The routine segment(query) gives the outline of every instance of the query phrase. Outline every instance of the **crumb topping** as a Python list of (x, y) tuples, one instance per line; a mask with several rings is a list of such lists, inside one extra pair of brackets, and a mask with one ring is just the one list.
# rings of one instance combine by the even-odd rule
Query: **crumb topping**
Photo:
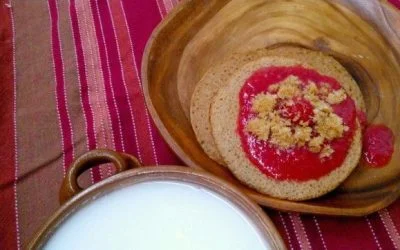
[(297, 142), (300, 146), (302, 146), (306, 145), (306, 143), (310, 141), (312, 137), (312, 128), (307, 126), (308, 127), (296, 126), (294, 132), (294, 137)]
[[(298, 77), (291, 75), (281, 82), (269, 86), (268, 90), (255, 96), (252, 101), (252, 110), (257, 116), (249, 120), (246, 126), (246, 131), (252, 134), (258, 139), (263, 141), (267, 141), (281, 149), (288, 149), (294, 147), (305, 147), (313, 153), (318, 153), (321, 159), (330, 157), (334, 151), (329, 144), (330, 141), (342, 137), (344, 133), (349, 129), (343, 122), (342, 118), (333, 112), (331, 105), (340, 103), (347, 98), (346, 92), (342, 89), (332, 91), (329, 84), (321, 84), (318, 86), (313, 82), (309, 82), (304, 86)], [(282, 113), (287, 113), (289, 109), (296, 105), (301, 98), (312, 104), (312, 118), (309, 120), (301, 120), (302, 115), (300, 111), (289, 117), (282, 116)]]
[(288, 98), (289, 99), (294, 97), (300, 94), (301, 92), (300, 86), (301, 84), (300, 80), (296, 77), (294, 76), (290, 76), (288, 77), (278, 85), (278, 90), (277, 94), (279, 98), (284, 99)]
[(329, 157), (334, 151), (331, 147), (330, 145), (325, 145), (322, 149), (320, 153), (320, 157), (322, 158)]
[(247, 131), (251, 133), (256, 135), (260, 140), (268, 140), (270, 132), (270, 124), (264, 119), (257, 117), (249, 121), (246, 127)]
[(272, 95), (268, 93), (266, 94), (260, 94), (255, 97), (252, 104), (252, 111), (258, 113), (267, 113), (272, 111), (276, 103), (276, 95)]
[(320, 136), (318, 136), (313, 138), (312, 138), (309, 143), (309, 145), (308, 145), (311, 152), (317, 153), (321, 151), (321, 147), (322, 147), (324, 141), (324, 137)]
[(347, 97), (345, 91), (342, 89), (336, 91), (329, 93), (329, 94), (326, 99), (326, 101), (330, 104), (338, 104), (344, 101), (346, 98)]

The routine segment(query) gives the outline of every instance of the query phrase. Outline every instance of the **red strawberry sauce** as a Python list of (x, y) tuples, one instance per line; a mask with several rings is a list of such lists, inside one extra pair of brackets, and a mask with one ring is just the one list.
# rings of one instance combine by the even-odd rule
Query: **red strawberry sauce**
[[(298, 77), (302, 83), (302, 87), (307, 86), (310, 80), (315, 83), (319, 89), (323, 83), (327, 83), (332, 90), (338, 90), (341, 86), (334, 78), (322, 75), (313, 70), (304, 68), (301, 66), (295, 66), (291, 67), (273, 67), (263, 68), (257, 71), (247, 79), (241, 90), (239, 95), (240, 109), (237, 125), (237, 131), (240, 136), (242, 148), (250, 161), (263, 173), (268, 176), (280, 180), (284, 180), (305, 181), (313, 179), (317, 179), (329, 173), (340, 166), (343, 162), (351, 145), (356, 127), (357, 110), (354, 101), (349, 97), (339, 104), (332, 105), (333, 111), (342, 118), (344, 124), (350, 128), (344, 133), (342, 137), (328, 142), (334, 151), (332, 155), (328, 158), (321, 159), (318, 153), (314, 153), (310, 151), (305, 147), (294, 147), (287, 149), (280, 149), (266, 141), (259, 140), (253, 135), (247, 132), (245, 128), (248, 121), (257, 115), (251, 109), (251, 104), (252, 100), (257, 94), (267, 92), (269, 86), (282, 81), (291, 75)], [(309, 104), (300, 99), (293, 107), (293, 109), (288, 109), (286, 116), (289, 117), (294, 116), (289, 112), (300, 112), (303, 120), (308, 120), (310, 115)]]

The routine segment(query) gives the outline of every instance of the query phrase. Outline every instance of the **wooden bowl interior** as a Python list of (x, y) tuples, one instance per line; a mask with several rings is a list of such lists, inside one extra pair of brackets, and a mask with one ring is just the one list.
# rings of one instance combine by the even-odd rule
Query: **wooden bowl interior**
[[(400, 40), (397, 32), (400, 28), (400, 14), (384, 1), (343, 0), (333, 1), (295, 0), (290, 1), (268, 0), (194, 0), (182, 2), (155, 30), (147, 46), (142, 67), (142, 75), (146, 100), (152, 116), (158, 128), (171, 147), (187, 165), (196, 168), (201, 168), (238, 186), (260, 204), (284, 210), (311, 213), (335, 215), (361, 216), (375, 211), (386, 206), (395, 200), (400, 195), (400, 153), (399, 149), (400, 113), (400, 100), (398, 96), (400, 81), (400, 62), (399, 58)], [(188, 105), (194, 86), (208, 68), (221, 62), (233, 52), (240, 52), (278, 45), (289, 43), (308, 48), (322, 51), (337, 58), (355, 78), (361, 88), (366, 104), (369, 123), (383, 123), (392, 129), (396, 135), (395, 151), (391, 163), (383, 169), (373, 169), (360, 164), (354, 172), (339, 189), (321, 198), (304, 202), (296, 202), (280, 200), (259, 193), (240, 184), (227, 169), (222, 167), (208, 157), (197, 142), (188, 119)]]

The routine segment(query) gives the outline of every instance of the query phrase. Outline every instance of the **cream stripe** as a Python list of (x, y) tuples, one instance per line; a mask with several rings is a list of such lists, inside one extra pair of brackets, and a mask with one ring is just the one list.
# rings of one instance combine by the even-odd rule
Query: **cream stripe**
[[(75, 1), (76, 13), (78, 20), (79, 27), (79, 31), (81, 38), (82, 47), (84, 60), (88, 91), (89, 99), (89, 103), (92, 107), (93, 121), (95, 141), (95, 148), (104, 147), (105, 143), (104, 126), (101, 105), (99, 101), (99, 96), (97, 80), (95, 71), (96, 65), (93, 59), (93, 51), (91, 41), (91, 35), (89, 32), (86, 15), (87, 10), (84, 1), (77, 0)], [(104, 174), (101, 167), (100, 170), (100, 178), (104, 179)]]
[(379, 210), (379, 215), (390, 238), (396, 248), (396, 249), (400, 249), (400, 237), (397, 229), (387, 209), (386, 208), (380, 211)]
[(21, 248), (20, 233), (19, 221), (18, 198), (17, 184), (18, 176), (18, 151), (17, 124), (17, 95), (16, 62), (16, 53), (15, 38), (16, 34), (14, 22), (14, 13), (12, 7), (12, 0), (9, 0), (9, 7), (11, 19), (12, 33), (12, 39), (13, 59), (14, 90), (14, 94), (13, 113), (14, 117), (13, 121), (14, 129), (14, 145), (15, 159), (14, 190), (14, 203), (16, 230), (16, 241), (18, 250), (22, 249)]
[[(71, 12), (72, 11), (68, 11), (69, 15), (69, 18), (71, 29), (72, 34), (75, 48), (74, 53), (75, 57), (76, 69), (78, 77), (79, 88), (80, 104), (82, 108), (82, 110), (84, 110), (84, 107), (82, 94), (81, 90), (82, 88), (80, 80), (81, 79), (80, 74), (78, 61), (78, 57), (76, 49), (77, 49), (76, 42), (77, 41), (75, 35), (72, 21)], [(86, 140), (88, 140), (89, 136), (87, 130), (88, 125), (86, 113), (84, 112), (83, 111), (85, 125), (85, 130)], [(93, 170), (91, 169), (90, 169), (90, 174), (92, 185), (94, 182)], [(89, 108), (93, 114), (93, 109), (89, 101)], [(86, 145), (86, 149), (89, 150), (89, 146), (87, 142)], [(69, 1), (69, 6), (71, 9), (71, 4), (70, 0)], [(86, 77), (87, 79), (87, 74)]]
[(303, 224), (299, 215), (300, 214), (294, 213), (290, 213), (290, 219), (292, 223), (295, 233), (301, 249), (307, 250), (312, 248), (311, 247), (311, 246), (306, 232)]
[(369, 228), (371, 232), (375, 242), (378, 248), (379, 249), (381, 250), (382, 248), (377, 238), (375, 231), (372, 226), (369, 219), (367, 218), (369, 217), (365, 217), (366, 220)]
[(280, 219), (284, 227), (286, 235), (287, 235), (289, 246), (291, 250), (293, 250), (294, 249), (291, 241), (291, 237), (290, 237), (288, 229), (283, 217), (281, 212), (278, 212), (280, 217)]
[(160, 14), (161, 18), (164, 18), (165, 14), (164, 16), (164, 12), (163, 14), (162, 11), (159, 1), (160, 0), (154, 0), (156, 3)]
[(91, 102), (97, 109), (94, 113), (97, 118), (95, 119), (98, 123), (96, 127), (95, 132), (101, 131), (101, 133), (97, 139), (97, 146), (102, 147), (107, 146), (107, 142), (106, 131), (104, 120), (104, 109), (103, 105), (106, 99), (100, 97), (99, 86), (101, 84), (101, 80), (99, 75), (98, 67), (100, 63), (98, 59), (100, 55), (96, 53), (96, 52), (94, 39), (95, 34), (93, 27), (94, 24), (88, 21), (87, 11), (90, 6), (85, 6), (86, 1), (77, 1), (80, 5), (77, 9), (78, 13), (82, 16), (82, 19), (79, 19), (82, 29), (82, 33), (81, 35), (83, 43), (83, 47), (86, 56), (85, 61), (87, 62), (86, 66), (89, 78), (88, 80), (89, 86), (93, 84), (93, 89), (95, 94), (94, 96), (90, 95), (88, 97), (92, 97)]
[[(110, 61), (109, 63), (108, 49), (107, 45), (105, 42), (104, 32), (102, 23), (101, 22), (101, 17), (99, 12), (98, 3), (99, 2), (95, 1), (96, 14), (98, 17), (100, 22), (99, 26), (100, 26), (102, 40), (101, 41), (105, 49), (105, 53), (107, 65), (107, 69), (109, 74), (109, 79), (110, 85), (112, 82), (111, 76)], [(122, 124), (121, 122), (119, 110), (117, 106), (114, 90), (111, 85), (111, 92), (114, 106), (116, 111), (118, 124), (119, 134), (120, 134), (122, 150), (125, 152), (125, 143), (124, 138), (122, 132)], [(114, 140), (114, 144), (115, 146), (115, 142)]]
[(168, 13), (170, 12), (173, 7), (173, 5), (171, 1), (172, 0), (163, 0), (164, 5), (167, 12)]
[[(101, 125), (100, 129), (103, 136), (101, 142), (99, 139), (99, 145), (102, 147), (115, 149), (115, 143), (112, 131), (111, 125), (111, 121), (110, 112), (107, 104), (105, 87), (104, 82), (103, 73), (100, 60), (100, 52), (99, 48), (97, 44), (97, 38), (95, 30), (93, 14), (91, 8), (89, 1), (79, 1), (85, 4), (83, 10), (87, 10), (82, 12), (86, 28), (87, 34), (91, 60), (93, 65), (92, 72), (94, 79), (94, 83), (96, 94), (97, 105), (100, 119)], [(100, 171), (101, 177), (104, 178), (112, 175), (111, 168), (112, 170), (111, 164), (106, 164), (106, 166), (101, 166)], [(91, 20), (89, 17), (87, 12), (91, 12), (90, 13)]]
[(94, 98), (92, 94), (94, 92), (93, 89), (93, 81), (92, 70), (89, 70), (94, 67), (89, 64), (91, 64), (89, 60), (90, 56), (88, 50), (87, 40), (86, 35), (87, 35), (86, 26), (83, 22), (82, 18), (78, 17), (83, 14), (81, 14), (83, 6), (81, 6), (83, 1), (76, 0), (75, 4), (78, 22), (80, 36), (81, 38), (82, 47), (84, 59), (84, 63), (85, 65), (84, 70), (86, 74), (86, 79), (88, 87), (89, 104), (91, 108), (93, 116), (93, 123), (95, 134), (94, 132), (95, 140), (95, 146), (97, 149), (98, 145), (98, 140), (97, 127), (99, 127), (98, 123), (100, 122), (96, 120), (95, 110), (96, 104), (93, 98)]
[[(125, 95), (127, 100), (130, 113), (134, 132), (135, 142), (138, 153), (138, 157), (141, 163), (142, 162), (143, 162), (142, 154), (141, 152), (141, 148), (138, 141), (138, 137), (137, 133), (136, 124), (133, 113), (132, 106), (128, 93), (128, 91), (126, 83), (125, 75), (123, 71), (123, 66), (121, 56), (117, 35), (113, 18), (112, 18), (111, 19), (112, 29), (113, 29), (115, 40), (117, 41), (116, 44), (118, 57), (121, 68), (121, 72), (123, 84), (124, 85)], [(110, 16), (112, 17), (112, 13), (111, 11), (110, 4), (108, 0), (106, 0), (107, 4), (107, 6)]]
[(143, 99), (144, 104), (145, 108), (144, 112), (147, 126), (151, 142), (152, 149), (154, 158), (156, 165), (159, 165), (159, 163), (155, 146), (154, 137), (151, 128), (150, 120), (148, 110), (143, 91), (141, 80), (138, 73), (138, 68), (136, 62), (136, 57), (134, 52), (132, 38), (128, 24), (124, 7), (121, 1), (120, 2), (120, 3), (123, 15), (124, 15), (124, 19), (127, 32), (128, 32), (130, 48), (132, 55), (133, 65), (136, 77), (139, 84), (140, 89), (140, 93)]

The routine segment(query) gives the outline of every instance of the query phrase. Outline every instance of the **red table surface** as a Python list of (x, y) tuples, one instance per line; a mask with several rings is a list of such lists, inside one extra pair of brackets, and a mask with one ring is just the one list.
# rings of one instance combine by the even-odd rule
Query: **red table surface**
[[(0, 249), (19, 249), (26, 245), (35, 232), (58, 207), (58, 191), (67, 167), (75, 157), (90, 149), (108, 148), (135, 154), (144, 165), (181, 164), (157, 131), (147, 111), (140, 78), (140, 66), (146, 41), (154, 28), (178, 2), (177, 0), (42, 0), (16, 1), (0, 0), (0, 158), (2, 162), (0, 177)], [(372, 215), (360, 218), (337, 218), (287, 213), (266, 209), (266, 213), (270, 216), (279, 230), (289, 249), (391, 249), (400, 248), (400, 202), (398, 201), (386, 209)], [(84, 175), (81, 181), (87, 185), (112, 175), (112, 170), (106, 165)], [(390, 0), (395, 6), (400, 7), (400, 0)]]

